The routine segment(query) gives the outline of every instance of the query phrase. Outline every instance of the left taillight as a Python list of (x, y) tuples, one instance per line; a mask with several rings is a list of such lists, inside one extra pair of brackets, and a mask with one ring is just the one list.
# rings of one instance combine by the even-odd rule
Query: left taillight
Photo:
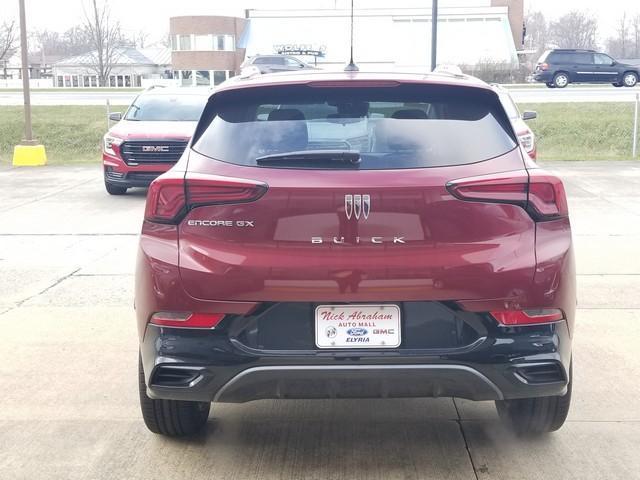
[(563, 185), (559, 178), (540, 170), (521, 170), (512, 172), (466, 178), (452, 181), (447, 183), (447, 188), (450, 193), (461, 200), (497, 203), (508, 203), (518, 205), (526, 209), (535, 220), (550, 220), (568, 215), (568, 206)]
[(154, 313), (151, 317), (150, 322), (152, 325), (185, 328), (196, 328), (211, 329), (216, 327), (223, 319), (225, 315), (220, 313), (202, 313), (184, 312), (162, 311)]
[(538, 309), (514, 310), (494, 311), (490, 312), (491, 316), (501, 325), (506, 326), (522, 326), (556, 322), (564, 320), (564, 314), (560, 309)]
[(185, 178), (180, 174), (172, 174), (162, 176), (153, 181), (148, 192), (145, 213), (145, 220), (157, 223), (177, 224), (190, 208), (200, 206), (250, 202), (258, 199), (267, 191), (267, 184), (251, 180), (200, 174), (190, 174)]

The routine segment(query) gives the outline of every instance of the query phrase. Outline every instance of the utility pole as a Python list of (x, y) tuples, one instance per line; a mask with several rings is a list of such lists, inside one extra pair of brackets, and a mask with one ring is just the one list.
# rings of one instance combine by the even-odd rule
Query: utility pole
[(21, 143), (14, 148), (13, 165), (20, 166), (31, 166), (44, 165), (46, 162), (46, 153), (43, 145), (39, 145), (37, 141), (33, 139), (31, 112), (30, 91), (29, 66), (28, 61), (28, 51), (26, 23), (25, 0), (19, 0), (20, 31), (21, 53), (21, 68), (23, 84), (24, 114), (24, 137)]
[(432, 0), (432, 19), (431, 42), (431, 71), (435, 70), (437, 63), (437, 31), (438, 9), (438, 0)]

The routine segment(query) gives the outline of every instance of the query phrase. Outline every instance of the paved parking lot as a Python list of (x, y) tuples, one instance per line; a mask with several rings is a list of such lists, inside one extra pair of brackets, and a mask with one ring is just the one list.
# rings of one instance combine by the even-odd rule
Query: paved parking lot
[(132, 303), (134, 257), (144, 201), (142, 189), (124, 197), (109, 197), (103, 190), (99, 167), (0, 168), (0, 479), (135, 479), (139, 478), (278, 479), (640, 479), (640, 252), (640, 163), (556, 163), (548, 167), (562, 175), (568, 190), (578, 259), (579, 310), (574, 348), (574, 402), (569, 421), (560, 432), (538, 440), (517, 440), (500, 427), (492, 404), (447, 399), (303, 401), (259, 401), (245, 405), (215, 405), (205, 434), (193, 440), (170, 440), (149, 433), (140, 419), (136, 386), (137, 342)]

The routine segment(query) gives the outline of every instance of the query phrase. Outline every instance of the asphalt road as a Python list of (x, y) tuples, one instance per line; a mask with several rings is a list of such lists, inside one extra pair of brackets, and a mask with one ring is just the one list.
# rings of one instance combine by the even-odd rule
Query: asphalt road
[(4, 479), (226, 479), (502, 479), (507, 480), (640, 479), (640, 356), (637, 351), (640, 335), (640, 163), (559, 163), (549, 166), (564, 177), (569, 196), (578, 262), (579, 307), (574, 347), (574, 401), (568, 422), (560, 432), (535, 440), (517, 440), (500, 426), (492, 404), (449, 399), (297, 401), (261, 401), (238, 405), (215, 405), (205, 435), (189, 440), (171, 440), (147, 432), (140, 417), (136, 386), (137, 342), (132, 301), (134, 259), (144, 200), (144, 190), (122, 197), (109, 197), (103, 190), (99, 167), (54, 167), (14, 169), (0, 166), (0, 477)]
[[(599, 86), (595, 85), (570, 85), (563, 89), (553, 89), (537, 86), (520, 86), (508, 87), (516, 103), (580, 102), (633, 102), (636, 94), (640, 94), (640, 86), (633, 88), (616, 88), (610, 85)], [(57, 92), (39, 92), (33, 89), (31, 101), (33, 105), (104, 105), (107, 99), (114, 105), (130, 104), (137, 94), (132, 92), (95, 91), (97, 92), (64, 90)], [(22, 92), (11, 92), (0, 90), (0, 105), (23, 105)]]

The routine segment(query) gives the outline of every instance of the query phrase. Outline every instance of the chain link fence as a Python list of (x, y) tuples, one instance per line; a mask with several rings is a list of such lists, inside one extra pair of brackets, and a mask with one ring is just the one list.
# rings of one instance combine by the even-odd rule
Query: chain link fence
[(638, 122), (638, 109), (636, 101), (631, 102), (523, 103), (518, 105), (521, 111), (534, 109), (538, 114), (538, 118), (527, 122), (535, 135), (539, 160), (621, 160), (634, 158), (634, 137), (637, 150)]

